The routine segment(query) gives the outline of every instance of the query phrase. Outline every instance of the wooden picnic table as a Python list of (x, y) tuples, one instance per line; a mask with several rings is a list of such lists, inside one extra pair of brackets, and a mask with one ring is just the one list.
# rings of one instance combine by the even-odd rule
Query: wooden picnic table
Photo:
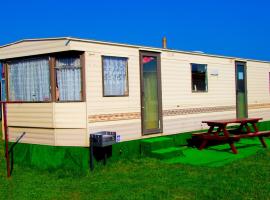
[[(257, 124), (259, 120), (262, 120), (262, 118), (236, 118), (236, 119), (214, 120), (206, 121), (202, 121), (202, 123), (206, 123), (209, 127), (208, 131), (205, 133), (200, 133), (199, 136), (201, 137), (202, 141), (201, 146), (200, 144), (199, 149), (202, 150), (207, 145), (208, 141), (224, 141), (230, 145), (231, 149), (234, 154), (237, 154), (237, 150), (234, 144), (234, 142), (238, 141), (242, 138), (253, 137), (258, 137), (264, 148), (268, 147), (267, 146), (265, 142), (263, 137), (268, 136), (270, 135), (270, 131), (259, 131)], [(228, 125), (231, 124), (237, 125), (237, 127), (233, 126), (234, 128), (229, 130)]]

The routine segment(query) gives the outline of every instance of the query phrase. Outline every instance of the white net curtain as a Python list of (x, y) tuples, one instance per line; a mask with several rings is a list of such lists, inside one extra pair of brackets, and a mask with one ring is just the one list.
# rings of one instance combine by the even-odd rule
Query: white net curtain
[(9, 80), (8, 78), (9, 85), (8, 83), (9, 89), (9, 100), (14, 101), (48, 101), (51, 99), (50, 92), (50, 81), (49, 62), (49, 58), (48, 57), (44, 58), (38, 58), (13, 61), (9, 63), (8, 68)]
[(103, 64), (104, 92), (104, 96), (122, 96), (127, 95), (128, 91), (127, 82), (127, 58), (104, 56), (103, 59)]
[(56, 72), (57, 86), (56, 90), (57, 92), (56, 96), (57, 100), (62, 101), (80, 101), (81, 99), (82, 94), (81, 89), (81, 70), (80, 61), (79, 57), (64, 57), (62, 58), (57, 58), (56, 61)]

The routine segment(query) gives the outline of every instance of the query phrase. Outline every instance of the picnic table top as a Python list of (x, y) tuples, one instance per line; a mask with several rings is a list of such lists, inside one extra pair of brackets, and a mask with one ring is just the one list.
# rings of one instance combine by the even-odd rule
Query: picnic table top
[(242, 123), (257, 122), (260, 120), (262, 120), (262, 118), (233, 118), (235, 119), (230, 119), (216, 120), (212, 120), (202, 121), (202, 123), (213, 124), (221, 124), (223, 125), (231, 123)]

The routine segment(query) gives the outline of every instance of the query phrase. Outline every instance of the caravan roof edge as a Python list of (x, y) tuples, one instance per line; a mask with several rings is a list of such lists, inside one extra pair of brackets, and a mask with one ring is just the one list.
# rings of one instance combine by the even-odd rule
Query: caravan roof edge
[(193, 55), (207, 56), (212, 57), (228, 59), (231, 59), (243, 61), (250, 61), (254, 62), (269, 63), (270, 65), (270, 61), (262, 60), (258, 60), (254, 59), (244, 58), (229, 56), (220, 55), (203, 53), (203, 52), (186, 51), (180, 50), (171, 49), (167, 49), (155, 47), (146, 46), (138, 45), (134, 45), (122, 43), (111, 42), (95, 40), (88, 39), (84, 39), (73, 37), (57, 37), (53, 38), (42, 38), (24, 39), (20, 40), (7, 44), (0, 46), (0, 49), (20, 43), (25, 42), (37, 41), (62, 40), (66, 40), (82, 42), (86, 42), (99, 44), (103, 44), (126, 47), (135, 48), (152, 51), (167, 52), (181, 53)]

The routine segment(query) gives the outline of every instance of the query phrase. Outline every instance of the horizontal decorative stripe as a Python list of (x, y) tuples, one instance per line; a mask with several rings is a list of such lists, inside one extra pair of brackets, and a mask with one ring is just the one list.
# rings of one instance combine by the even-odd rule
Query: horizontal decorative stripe
[[(179, 109), (163, 110), (163, 116), (173, 116), (184, 115), (195, 114), (206, 113), (219, 112), (232, 111), (236, 110), (236, 106), (219, 106), (215, 107), (211, 107), (191, 108)], [(141, 113), (139, 112), (132, 112), (128, 113), (117, 113), (109, 114), (89, 115), (88, 117), (88, 121), (91, 122), (95, 122), (114, 121), (123, 120), (140, 119), (141, 117)], [(255, 109), (270, 108), (270, 104), (252, 104), (248, 106), (248, 109)]]
[(270, 103), (267, 103), (263, 104), (252, 104), (248, 105), (248, 109), (257, 109), (266, 108), (270, 108)]
[(125, 120), (138, 119), (142, 116), (140, 116), (140, 112), (133, 112), (129, 113), (120, 113), (108, 114), (92, 115), (88, 116), (88, 121), (91, 122), (97, 122), (110, 121)]
[(163, 112), (163, 116), (173, 116), (182, 115), (195, 114), (206, 113), (213, 112), (217, 112), (230, 111), (235, 110), (235, 106), (221, 106), (217, 107), (210, 107), (192, 108), (183, 109), (165, 110)]

